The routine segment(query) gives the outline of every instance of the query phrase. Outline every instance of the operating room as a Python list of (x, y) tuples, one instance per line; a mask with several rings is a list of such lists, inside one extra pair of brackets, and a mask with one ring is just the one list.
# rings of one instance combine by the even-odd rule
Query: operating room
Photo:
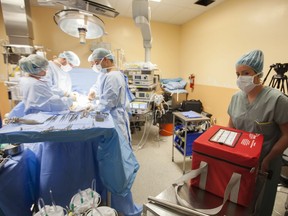
[[(284, 0), (226, 0), (204, 1), (207, 5), (195, 4), (196, 0), (107, 0), (79, 0), (75, 1), (37, 0), (19, 0), (15, 16), (23, 10), (29, 15), (27, 28), (21, 24), (11, 22), (7, 17), (6, 7), (8, 0), (0, 0), (0, 43), (1, 47), (0, 66), (0, 110), (2, 125), (0, 132), (0, 140), (2, 144), (23, 143), (24, 147), (19, 154), (9, 157), (0, 168), (0, 215), (8, 216), (19, 215), (20, 209), (25, 207), (25, 215), (45, 215), (41, 207), (51, 205), (51, 215), (64, 215), (74, 209), (71, 205), (73, 196), (81, 196), (87, 188), (97, 195), (88, 211), (78, 215), (117, 215), (104, 208), (104, 213), (98, 210), (93, 213), (96, 204), (116, 209), (119, 215), (194, 215), (178, 209), (175, 204), (157, 203), (157, 198), (164, 198), (158, 195), (170, 188), (175, 181), (192, 169), (192, 157), (174, 150), (175, 112), (181, 112), (181, 106), (186, 101), (200, 101), (203, 120), (203, 131), (214, 125), (227, 127), (230, 118), (227, 111), (232, 97), (239, 89), (236, 82), (235, 63), (240, 56), (253, 50), (261, 50), (264, 54), (262, 85), (278, 89), (287, 96), (288, 92), (287, 78), (285, 74), (288, 70), (287, 39), (288, 2)], [(14, 97), (13, 82), (19, 78), (19, 61), (23, 56), (27, 57), (34, 52), (50, 61), (66, 51), (73, 51), (81, 62), (70, 71), (73, 95), (79, 100), (74, 100), (72, 113), (79, 118), (79, 122), (73, 121), (73, 114), (61, 114), (63, 119), (54, 114), (49, 118), (45, 115), (41, 116), (49, 125), (29, 123), (25, 125), (25, 116), (21, 116), (17, 123), (8, 115), (22, 100)], [(127, 141), (121, 127), (111, 114), (97, 112), (97, 105), (91, 106), (87, 96), (97, 77), (89, 60), (95, 50), (100, 48), (110, 51), (113, 58), (108, 55), (95, 58), (95, 64), (113, 59), (114, 66), (132, 79), (132, 92), (136, 97), (130, 104), (130, 125), (129, 130), (131, 146), (121, 144)], [(86, 2), (87, 8), (81, 9), (82, 14), (93, 14), (88, 8), (90, 1), (101, 5), (108, 2), (112, 9), (108, 16), (95, 11), (96, 20), (101, 23), (102, 34), (89, 39), (89, 28), (83, 36), (71, 36), (68, 29), (61, 29), (56, 16), (59, 11), (70, 9), (64, 4), (70, 4), (73, 13), (79, 11), (73, 2)], [(288, 214), (287, 187), (278, 187), (272, 216)], [(183, 81), (183, 91), (167, 92), (163, 86), (163, 81)], [(275, 74), (279, 74), (279, 66), (284, 79), (279, 85), (271, 85)], [(9, 34), (11, 30), (21, 28), (21, 41)], [(245, 215), (246, 211), (237, 206), (232, 215)], [(56, 214), (57, 206), (62, 206), (65, 211), (60, 214)], [(151, 89), (143, 80), (151, 77)], [(141, 96), (137, 91), (149, 92), (149, 96)], [(143, 68), (144, 74), (130, 74)], [(141, 81), (141, 89), (135, 81), (139, 76)], [(218, 215), (225, 215), (225, 210), (230, 211), (224, 208)], [(210, 215), (202, 213), (197, 214), (197, 209), (195, 215)], [(18, 204), (17, 196), (21, 207), (14, 207)], [(36, 118), (27, 120), (33, 122)], [(165, 119), (169, 113), (169, 120)]]

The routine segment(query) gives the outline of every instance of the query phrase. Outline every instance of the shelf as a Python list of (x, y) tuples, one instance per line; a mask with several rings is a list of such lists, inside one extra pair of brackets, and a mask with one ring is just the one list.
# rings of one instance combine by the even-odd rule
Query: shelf
[(153, 88), (156, 88), (158, 84), (159, 83), (155, 83), (151, 85), (136, 85), (130, 84), (129, 87), (130, 88), (140, 89), (138, 88), (142, 89), (140, 88), (145, 89), (152, 89), (153, 91)]
[[(186, 154), (185, 156), (191, 156), (192, 154), (192, 148), (194, 140), (198, 138), (203, 132), (202, 133), (198, 132), (193, 132), (195, 133), (187, 133), (187, 137), (185, 141), (185, 137), (180, 137), (182, 136), (175, 135), (174, 141), (175, 145), (174, 146), (184, 155), (184, 146), (186, 146)], [(178, 143), (178, 141), (183, 143), (183, 145)]]
[[(194, 123), (192, 124), (198, 125), (198, 124), (206, 121), (210, 121), (210, 118), (206, 117), (202, 115), (198, 118), (188, 118), (184, 116), (181, 112), (173, 112), (173, 137), (172, 146), (173, 144), (172, 151), (172, 161), (174, 161), (174, 148), (176, 148), (183, 156), (183, 174), (185, 174), (185, 158), (192, 155), (192, 149), (194, 141), (204, 132), (192, 132), (187, 131), (188, 129), (188, 123)], [(177, 129), (178, 130), (182, 128), (183, 130), (184, 128), (183, 134), (180, 135), (175, 133)], [(176, 119), (181, 121), (181, 125), (175, 125), (176, 121)]]

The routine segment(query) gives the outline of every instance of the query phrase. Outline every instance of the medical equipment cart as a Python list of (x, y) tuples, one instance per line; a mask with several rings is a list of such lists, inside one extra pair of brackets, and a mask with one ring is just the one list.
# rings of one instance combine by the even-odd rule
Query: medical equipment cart
[[(178, 203), (175, 193), (175, 187), (171, 185), (155, 197), (148, 197), (148, 202), (143, 205), (143, 216), (164, 216), (182, 216), (186, 215), (193, 216), (208, 216), (208, 214), (203, 213), (193, 209), (189, 209), (182, 206)], [(185, 183), (179, 192), (179, 195), (195, 208), (202, 209), (213, 209), (216, 207), (221, 205), (224, 199), (217, 196), (206, 191), (200, 189), (196, 187), (192, 187)], [(267, 173), (263, 174), (258, 174), (258, 176), (261, 180), (260, 182), (261, 188), (259, 191), (255, 191), (253, 198), (253, 202), (251, 202), (251, 207), (246, 207), (227, 201), (222, 208), (217, 214), (219, 216), (234, 215), (232, 216), (255, 215), (259, 215), (260, 205), (263, 195), (263, 191), (262, 189), (265, 185), (267, 177)], [(179, 182), (185, 179), (185, 174), (176, 181)]]
[[(187, 133), (188, 129), (188, 124), (191, 124), (198, 125), (204, 122), (205, 123), (209, 123), (211, 119), (207, 117), (200, 114), (199, 113), (199, 117), (188, 118), (183, 115), (183, 112), (173, 112), (173, 129), (172, 150), (172, 160), (174, 163), (174, 148), (178, 149), (179, 151), (183, 156), (183, 175), (185, 172), (185, 161), (186, 157), (191, 157), (192, 153), (192, 144), (194, 140), (195, 139), (202, 134), (200, 132), (191, 133)], [(184, 130), (184, 136), (179, 137), (179, 134), (177, 134), (177, 130), (179, 129), (179, 125), (175, 123), (179, 121), (181, 122), (180, 128)]]

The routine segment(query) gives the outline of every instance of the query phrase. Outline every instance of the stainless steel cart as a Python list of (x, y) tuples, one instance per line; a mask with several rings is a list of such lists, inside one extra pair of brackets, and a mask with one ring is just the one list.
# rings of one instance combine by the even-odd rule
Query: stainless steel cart
[[(189, 209), (187, 212), (187, 208), (180, 206), (177, 201), (174, 188), (172, 185), (154, 197), (148, 197), (148, 203), (143, 205), (143, 215), (146, 216), (148, 212), (156, 216), (181, 216), (185, 215), (196, 216), (206, 216), (207, 214), (202, 213), (195, 210)], [(195, 187), (190, 187), (186, 184), (184, 184), (180, 191), (179, 195), (196, 208), (205, 209), (210, 209), (222, 205), (223, 199), (210, 193)], [(259, 175), (261, 185), (260, 190), (255, 192), (253, 202), (251, 202), (251, 207), (247, 207), (241, 206), (231, 202), (227, 201), (220, 212), (216, 215), (218, 216), (231, 215), (235, 216), (252, 215), (257, 215), (258, 211), (258, 204), (261, 203), (262, 197), (262, 189), (266, 182), (267, 174), (263, 174)]]

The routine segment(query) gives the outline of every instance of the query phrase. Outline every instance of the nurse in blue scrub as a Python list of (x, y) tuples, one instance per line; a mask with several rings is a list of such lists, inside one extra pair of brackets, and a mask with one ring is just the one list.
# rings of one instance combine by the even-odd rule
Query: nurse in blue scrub
[(24, 114), (36, 113), (41, 112), (55, 112), (68, 111), (70, 107), (73, 103), (72, 99), (65, 96), (61, 97), (53, 92), (46, 81), (42, 80), (45, 77), (48, 66), (48, 60), (36, 54), (32, 54), (27, 57), (23, 57), (19, 62), (19, 66), (22, 71), (26, 73), (26, 76), (20, 78), (19, 86), (23, 97), (24, 109)]

